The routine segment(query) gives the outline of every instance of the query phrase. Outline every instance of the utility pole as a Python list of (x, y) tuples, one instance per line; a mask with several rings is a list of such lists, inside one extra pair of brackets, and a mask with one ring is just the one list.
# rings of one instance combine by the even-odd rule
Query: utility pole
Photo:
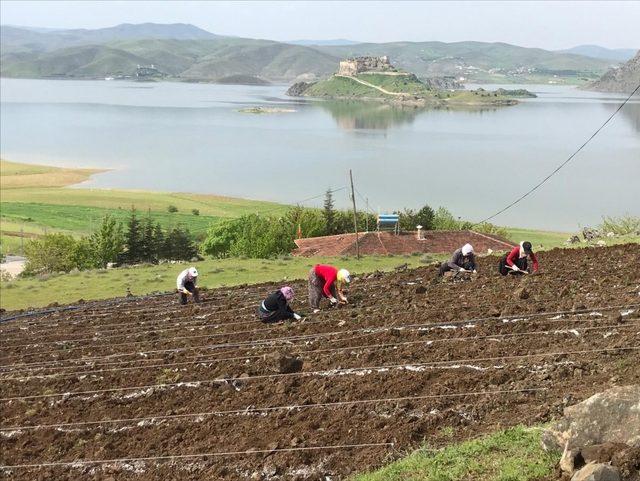
[(368, 223), (370, 210), (369, 212), (369, 205), (368, 196), (365, 200), (366, 204), (366, 215), (365, 219), (366, 223), (366, 231), (369, 232), (369, 227)]
[(349, 172), (350, 177), (351, 191), (351, 195), (353, 206), (354, 225), (354, 229), (356, 240), (356, 249), (357, 259), (360, 259), (359, 242), (358, 234), (357, 219), (356, 203), (355, 199), (353, 179), (351, 168)]

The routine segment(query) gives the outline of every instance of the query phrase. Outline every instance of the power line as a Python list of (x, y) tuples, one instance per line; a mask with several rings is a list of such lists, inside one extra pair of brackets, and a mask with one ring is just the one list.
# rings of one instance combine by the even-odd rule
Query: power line
[(487, 222), (514, 206), (530, 195), (549, 180), (554, 175), (572, 160), (590, 141), (598, 135), (598, 134), (615, 116), (626, 104), (631, 98), (640, 88), (640, 83), (633, 91), (612, 114), (583, 144), (562, 163), (554, 170), (536, 185), (524, 194), (497, 212), (481, 221), (474, 224), (474, 226)]
[(7, 465), (0, 465), (0, 469), (5, 470), (11, 470), (20, 468), (25, 469), (47, 467), (78, 467), (97, 464), (109, 464), (129, 462), (163, 461), (172, 460), (205, 458), (238, 455), (243, 455), (264, 454), (276, 452), (287, 452), (341, 449), (349, 449), (375, 447), (393, 447), (395, 443), (371, 443), (315, 446), (286, 448), (264, 449), (255, 449), (243, 451), (214, 452), (210, 453), (193, 454), (171, 455), (144, 457), (139, 457), (119, 458), (99, 460), (77, 460), (69, 462), (47, 462), (31, 464)]
[(411, 400), (417, 401), (421, 400), (451, 398), (471, 396), (494, 395), (512, 393), (529, 393), (549, 390), (545, 387), (532, 387), (527, 388), (508, 390), (480, 391), (470, 391), (454, 393), (395, 397), (368, 399), (359, 399), (348, 401), (342, 401), (308, 404), (299, 404), (259, 407), (247, 406), (240, 409), (166, 415), (160, 414), (151, 416), (113, 419), (105, 419), (94, 421), (84, 421), (64, 423), (32, 425), (1, 427), (0, 432), (34, 430), (38, 429), (63, 428), (108, 424), (135, 423), (149, 421), (159, 421), (171, 419), (196, 418), (203, 417), (260, 413), (265, 413), (282, 410), (286, 411), (319, 408), (329, 408), (368, 404), (378, 404)]
[(383, 373), (393, 369), (405, 370), (409, 368), (413, 369), (433, 367), (431, 368), (465, 367), (466, 363), (500, 361), (506, 362), (525, 359), (600, 353), (608, 352), (635, 351), (640, 351), (640, 345), (621, 346), (621, 347), (568, 351), (557, 351), (519, 355), (510, 355), (479, 358), (469, 358), (406, 364), (393, 364), (344, 368), (337, 368), (328, 370), (310, 371), (303, 371), (291, 373), (265, 374), (254, 375), (241, 378), (234, 377), (226, 378), (221, 377), (201, 380), (196, 379), (187, 381), (108, 388), (91, 390), (62, 392), (43, 394), (16, 396), (0, 398), (0, 402), (8, 402), (50, 398), (112, 393), (151, 389), (159, 389), (189, 387), (198, 387), (211, 384), (227, 384), (235, 382), (247, 382), (257, 380), (280, 379), (299, 377), (328, 376), (339, 376), (377, 371)]

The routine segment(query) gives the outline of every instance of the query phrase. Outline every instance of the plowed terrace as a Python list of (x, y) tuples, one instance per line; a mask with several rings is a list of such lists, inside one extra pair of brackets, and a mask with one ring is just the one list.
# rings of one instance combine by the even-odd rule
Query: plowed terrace
[[(353, 473), (379, 466), (426, 442), (433, 447), (519, 423), (536, 424), (557, 416), (565, 405), (576, 402), (612, 385), (640, 382), (639, 254), (637, 246), (559, 250), (540, 253), (541, 275), (503, 278), (496, 273), (497, 257), (480, 258), (481, 272), (475, 280), (460, 282), (433, 282), (437, 270), (433, 266), (402, 272), (356, 276), (351, 289), (349, 305), (308, 316), (304, 321), (268, 326), (255, 320), (258, 303), (276, 284), (209, 290), (200, 305), (178, 306), (175, 296), (87, 303), (73, 309), (39, 313), (1, 323), (0, 404), (2, 418), (0, 454), (3, 478), (23, 480), (66, 479), (140, 480), (253, 479), (343, 479)], [(297, 356), (303, 360), (302, 370), (290, 369), (282, 356)], [(297, 281), (295, 307), (304, 304), (306, 285)]]

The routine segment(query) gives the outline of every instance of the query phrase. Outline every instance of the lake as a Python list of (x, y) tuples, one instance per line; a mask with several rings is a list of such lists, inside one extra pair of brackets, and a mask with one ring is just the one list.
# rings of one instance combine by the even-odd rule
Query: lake
[[(115, 81), (1, 80), (1, 157), (8, 160), (66, 166), (102, 167), (114, 170), (96, 176), (82, 186), (208, 193), (293, 203), (322, 194), (326, 189), (346, 186), (349, 168), (353, 170), (360, 208), (367, 198), (370, 210), (384, 212), (400, 208), (444, 205), (461, 218), (479, 221), (505, 206), (549, 174), (588, 138), (619, 105), (623, 95), (584, 92), (570, 87), (546, 85), (524, 86), (540, 96), (515, 106), (471, 111), (398, 109), (378, 104), (316, 102), (287, 98), (285, 85), (249, 86), (175, 83), (140, 83)], [(569, 230), (599, 223), (603, 215), (640, 214), (638, 179), (640, 175), (640, 100), (636, 96), (583, 151), (539, 190), (493, 221), (502, 225)], [(255, 114), (241, 113), (240, 109), (257, 106), (294, 109), (292, 113)], [(349, 206), (346, 189), (335, 194), (338, 206)], [(304, 205), (322, 205), (321, 197)]]

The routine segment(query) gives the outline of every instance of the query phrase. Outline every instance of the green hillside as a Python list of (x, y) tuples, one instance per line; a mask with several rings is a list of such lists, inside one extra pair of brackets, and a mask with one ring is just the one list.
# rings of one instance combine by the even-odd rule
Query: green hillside
[(472, 91), (466, 90), (455, 91), (430, 89), (413, 74), (397, 75), (390, 75), (370, 73), (362, 73), (354, 77), (346, 77), (335, 75), (328, 79), (311, 84), (307, 87), (297, 83), (290, 89), (289, 93), (295, 96), (294, 91), (298, 91), (297, 95), (330, 99), (351, 100), (374, 100), (415, 107), (486, 106), (512, 105), (517, 103), (516, 97), (532, 95), (522, 95), (527, 91), (512, 91), (501, 89), (495, 92), (491, 92), (481, 89)]
[(375, 56), (388, 55), (398, 67), (413, 72), (420, 77), (449, 76), (463, 77), (470, 81), (523, 82), (541, 77), (559, 76), (555, 81), (578, 82), (598, 77), (611, 65), (617, 62), (533, 48), (525, 48), (504, 43), (468, 42), (451, 43), (435, 42), (398, 42), (382, 44), (360, 44), (344, 46), (316, 47), (320, 50), (342, 58), (357, 56)]
[(566, 53), (519, 47), (503, 43), (467, 42), (446, 43), (440, 42), (399, 42), (376, 44), (305, 46), (272, 41), (218, 36), (190, 25), (126, 24), (106, 29), (39, 32), (3, 25), (1, 33), (2, 52), (0, 74), (5, 77), (45, 78), (52, 77), (81, 78), (96, 78), (134, 75), (136, 65), (153, 65), (171, 78), (188, 80), (215, 81), (228, 77), (245, 76), (271, 81), (290, 81), (296, 79), (316, 80), (332, 75), (339, 60), (350, 56), (373, 55), (388, 55), (397, 66), (414, 73), (420, 78), (445, 76), (462, 77), (468, 82), (492, 82), (503, 83), (526, 82), (583, 83), (598, 78), (617, 62)]

